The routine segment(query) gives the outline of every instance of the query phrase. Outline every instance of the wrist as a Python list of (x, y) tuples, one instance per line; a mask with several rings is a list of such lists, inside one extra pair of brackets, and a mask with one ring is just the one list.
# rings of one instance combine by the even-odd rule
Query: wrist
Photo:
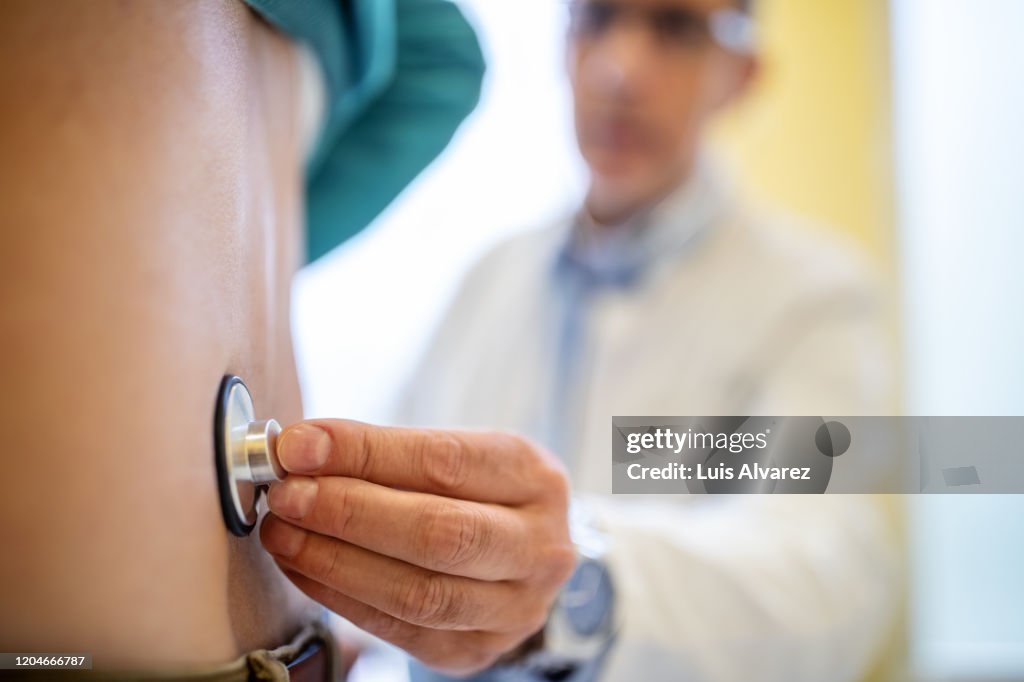
[(578, 669), (598, 667), (615, 639), (616, 630), (615, 587), (606, 560), (609, 542), (607, 535), (596, 519), (582, 503), (574, 500), (570, 514), (570, 525), (577, 556), (576, 568), (560, 592), (550, 612), (545, 626), (499, 660), (498, 665), (529, 669), (544, 679), (569, 679)]

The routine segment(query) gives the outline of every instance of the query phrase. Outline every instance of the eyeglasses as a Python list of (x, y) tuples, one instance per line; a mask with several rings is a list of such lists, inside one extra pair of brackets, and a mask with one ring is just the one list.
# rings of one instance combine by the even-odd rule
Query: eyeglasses
[(692, 51), (696, 51), (715, 43), (726, 50), (742, 54), (749, 54), (754, 48), (753, 22), (750, 16), (737, 9), (721, 9), (705, 14), (695, 9), (677, 5), (667, 4), (660, 6), (644, 7), (634, 6), (625, 2), (609, 0), (569, 0), (570, 28), (573, 34), (579, 38), (595, 39), (603, 37), (616, 26), (631, 20), (642, 20), (649, 28), (658, 42), (664, 46)]

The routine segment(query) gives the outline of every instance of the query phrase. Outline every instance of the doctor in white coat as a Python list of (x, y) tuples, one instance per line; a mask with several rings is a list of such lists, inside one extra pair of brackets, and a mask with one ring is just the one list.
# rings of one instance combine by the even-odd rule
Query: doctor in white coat
[[(868, 495), (798, 496), (611, 496), (611, 419), (613, 415), (850, 415), (891, 413), (894, 407), (882, 299), (871, 270), (850, 246), (800, 222), (746, 205), (728, 179), (699, 151), (702, 128), (713, 115), (745, 90), (756, 69), (747, 6), (734, 0), (579, 0), (572, 2), (568, 52), (578, 144), (591, 173), (589, 191), (577, 214), (547, 228), (515, 237), (488, 254), (469, 274), (402, 400), (396, 421), (415, 425), (508, 428), (535, 438), (564, 459), (578, 498), (587, 502), (592, 525), (606, 542), (596, 561), (608, 569), (581, 612), (573, 648), (578, 664), (563, 671), (536, 663), (548, 642), (478, 676), (482, 680), (582, 679), (699, 682), (863, 680), (892, 636), (901, 597), (900, 544), (885, 502)], [(414, 664), (415, 680), (445, 679)]]

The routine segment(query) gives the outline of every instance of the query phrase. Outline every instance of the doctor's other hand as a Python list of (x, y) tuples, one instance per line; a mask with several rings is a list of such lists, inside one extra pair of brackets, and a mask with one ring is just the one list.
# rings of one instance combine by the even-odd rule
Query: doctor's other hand
[(289, 475), (269, 490), (270, 511), (259, 530), (262, 543), (286, 575), (302, 592), (369, 632), (400, 647), (427, 665), (448, 673), (463, 674), (483, 670), (541, 628), (558, 591), (574, 570), (575, 554), (568, 528), (568, 483), (561, 466), (552, 455), (521, 437), (506, 433), (385, 428), (347, 420), (311, 420), (285, 428), (278, 442), (278, 457)]

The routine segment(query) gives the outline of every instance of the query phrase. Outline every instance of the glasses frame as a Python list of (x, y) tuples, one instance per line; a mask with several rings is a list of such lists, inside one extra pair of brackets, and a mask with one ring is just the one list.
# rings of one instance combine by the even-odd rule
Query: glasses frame
[[(753, 18), (749, 13), (736, 8), (722, 8), (706, 14), (694, 10), (693, 14), (704, 21), (707, 35), (716, 46), (729, 52), (740, 55), (750, 55), (756, 51), (756, 32)], [(581, 30), (574, 28), (574, 15), (580, 11), (583, 6), (593, 3), (593, 0), (563, 0), (568, 12), (570, 31), (578, 34)], [(612, 2), (603, 4), (620, 5), (625, 4)], [(633, 8), (633, 12), (645, 11)]]

